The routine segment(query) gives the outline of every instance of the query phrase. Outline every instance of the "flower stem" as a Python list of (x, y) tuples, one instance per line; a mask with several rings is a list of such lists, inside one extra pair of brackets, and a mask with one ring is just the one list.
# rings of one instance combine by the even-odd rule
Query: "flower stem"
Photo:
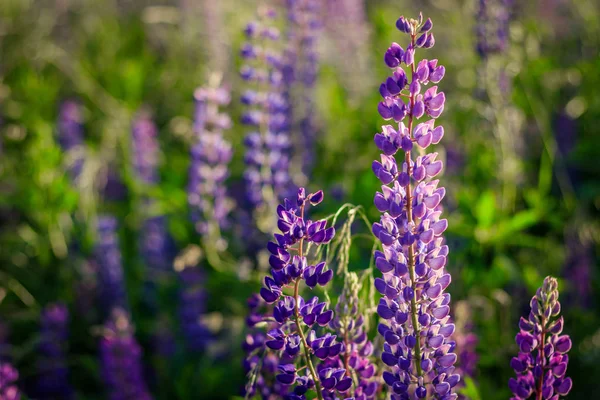
[(536, 400), (543, 400), (542, 393), (543, 384), (544, 376), (544, 355), (545, 337), (546, 333), (545, 328), (545, 319), (542, 315), (541, 327), (542, 325), (541, 340), (540, 349), (539, 351), (540, 363), (542, 366), (542, 372), (540, 377), (537, 383), (536, 392)]
[[(315, 384), (315, 389), (319, 400), (324, 400), (323, 396), (321, 386), (315, 369), (311, 360), (309, 348), (303, 331), (300, 324), (299, 299), (299, 285), (301, 278), (297, 278), (294, 285), (294, 298), (295, 302), (294, 311), (294, 317), (298, 332), (303, 346), (306, 363), (309, 369)], [(301, 238), (299, 242), (298, 253), (299, 257), (303, 257), (303, 238)], [(304, 218), (304, 204), (301, 207), (301, 218)]]
[[(408, 266), (413, 294), (411, 301), (411, 317), (415, 338), (417, 342), (415, 346), (415, 364), (418, 377), (422, 376), (421, 359), (421, 351), (420, 346), (421, 342), (417, 314), (417, 306), (416, 301), (417, 291), (415, 275), (415, 264), (414, 243), (408, 247)], [(409, 177), (409, 182), (407, 186), (406, 195), (406, 209), (408, 222), (410, 228), (414, 224), (412, 210), (412, 191)], [(412, 140), (413, 112), (415, 101), (415, 97), (411, 92), (410, 97), (410, 110), (408, 125), (409, 138)], [(405, 152), (405, 161), (407, 164), (407, 172), (410, 178), (412, 170), (411, 150)], [(412, 74), (411, 79), (414, 79), (415, 73), (415, 60), (411, 65), (411, 70)], [(415, 41), (416, 35), (411, 35), (412, 48), (415, 48)]]

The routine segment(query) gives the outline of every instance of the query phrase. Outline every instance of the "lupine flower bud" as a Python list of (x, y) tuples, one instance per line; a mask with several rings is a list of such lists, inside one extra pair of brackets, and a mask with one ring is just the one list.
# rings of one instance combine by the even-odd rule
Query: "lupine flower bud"
[(111, 313), (113, 308), (118, 307), (127, 309), (128, 305), (126, 290), (117, 230), (117, 219), (111, 216), (99, 216), (97, 224), (97, 242), (95, 248), (96, 259), (98, 266), (100, 299), (102, 312), (107, 316)]
[(534, 394), (536, 399), (550, 399), (555, 400), (568, 394), (572, 387), (572, 379), (565, 377), (568, 361), (567, 352), (571, 349), (572, 343), (569, 335), (561, 335), (563, 327), (563, 317), (559, 317), (560, 309), (558, 286), (556, 279), (550, 276), (545, 278), (542, 286), (530, 302), (531, 311), (527, 319), (521, 318), (519, 325), (520, 331), (515, 338), (520, 350), (519, 355), (511, 360), (511, 365), (518, 377), (509, 379), (509, 387), (513, 393), (515, 399), (527, 399)]
[(104, 382), (110, 400), (151, 400), (152, 398), (148, 391), (143, 377), (142, 360), (142, 351), (133, 334), (133, 328), (126, 312), (116, 307), (112, 312), (111, 318), (104, 327), (104, 332), (100, 342), (100, 358)]
[[(417, 120), (425, 115), (436, 119), (443, 112), (445, 96), (434, 86), (420, 93), (431, 81), (430, 76), (433, 72), (438, 82), (443, 76), (443, 67), (437, 65), (437, 60), (415, 62), (415, 50), (420, 46), (427, 48), (433, 46), (432, 23), (429, 19), (424, 24), (422, 14), (418, 20), (400, 18), (397, 22), (397, 29), (410, 35), (411, 41), (397, 65), (386, 60), (386, 64), (394, 69), (394, 77), (406, 76), (400, 64), (404, 64), (411, 69), (411, 81), (394, 79), (396, 86), (387, 81), (385, 90), (380, 90), (384, 99), (377, 108), (384, 119), (395, 119), (399, 128), (387, 125), (375, 137), (375, 143), (382, 152), (381, 162), (373, 162), (373, 171), (382, 184), (382, 192), (375, 195), (375, 205), (383, 214), (379, 223), (373, 224), (373, 233), (382, 242), (383, 250), (375, 253), (376, 266), (384, 276), (375, 280), (375, 287), (382, 295), (377, 311), (380, 317), (386, 321), (378, 329), (385, 340), (382, 362), (391, 368), (383, 374), (384, 381), (391, 387), (394, 399), (408, 398), (408, 393), (414, 393), (417, 398), (454, 399), (458, 396), (452, 391), (460, 379), (453, 365), (458, 357), (453, 351), (455, 343), (450, 339), (455, 327), (449, 320), (450, 295), (443, 292), (452, 280), (445, 269), (448, 247), (443, 244), (443, 233), (447, 227), (447, 221), (441, 218), (440, 200), (445, 196), (445, 189), (438, 186), (439, 181), (433, 178), (441, 172), (443, 162), (436, 160), (437, 153), (428, 153), (413, 158), (411, 154), (414, 144), (425, 151), (430, 144), (439, 142), (443, 135), (443, 127), (434, 128), (434, 119), (417, 124)], [(405, 160), (399, 166), (394, 155), (401, 149)], [(406, 104), (401, 95), (408, 97)], [(419, 36), (419, 30), (426, 32)]]
[(228, 217), (231, 210), (232, 204), (226, 193), (225, 181), (229, 175), (228, 165), (232, 157), (232, 146), (223, 138), (223, 130), (231, 128), (231, 121), (227, 114), (219, 112), (219, 107), (228, 105), (230, 101), (229, 92), (223, 88), (198, 88), (194, 94), (195, 103), (194, 130), (196, 141), (191, 150), (191, 163), (189, 171), (188, 192), (188, 201), (191, 211), (191, 216), (198, 232), (205, 235), (212, 235), (215, 240), (219, 239), (220, 231), (228, 227)]
[(58, 124), (58, 141), (67, 158), (67, 168), (72, 179), (76, 180), (82, 172), (84, 161), (85, 149), (81, 107), (76, 101), (66, 101), (61, 104), (60, 108)]
[[(247, 167), (244, 176), (245, 177), (248, 200), (253, 207), (260, 206), (273, 209), (281, 199), (288, 194), (290, 189), (289, 162), (290, 140), (288, 135), (290, 122), (288, 116), (289, 104), (283, 92), (284, 67), (283, 56), (270, 48), (269, 43), (278, 39), (278, 31), (268, 24), (275, 16), (274, 11), (267, 9), (259, 14), (259, 21), (251, 23), (252, 28), (245, 29), (253, 34), (247, 37), (253, 41), (245, 45), (242, 55), (247, 63), (242, 67), (241, 76), (252, 84), (242, 99), (250, 107), (242, 116), (241, 122), (251, 128), (245, 140), (246, 149), (245, 160)], [(253, 52), (249, 53), (246, 48), (251, 47)]]
[(72, 399), (73, 393), (69, 380), (69, 375), (67, 355), (68, 327), (69, 312), (64, 304), (53, 304), (44, 308), (41, 318), (41, 326), (39, 350), (40, 361), (39, 362), (39, 376), (36, 383), (35, 394), (35, 399)]
[(0, 362), (0, 399), (7, 400), (20, 400), (21, 396), (20, 392), (16, 384), (19, 376), (17, 370), (10, 364), (6, 362)]

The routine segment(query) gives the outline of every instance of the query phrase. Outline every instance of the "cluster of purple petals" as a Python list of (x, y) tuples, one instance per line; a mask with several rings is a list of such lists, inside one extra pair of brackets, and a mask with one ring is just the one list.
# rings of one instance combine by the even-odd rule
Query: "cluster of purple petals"
[(104, 316), (109, 316), (114, 307), (128, 308), (128, 303), (120, 248), (117, 229), (118, 225), (116, 218), (112, 216), (98, 216), (97, 227), (97, 235), (95, 249), (95, 256), (98, 267), (99, 285), (99, 294), (102, 312)]
[(199, 268), (195, 267), (187, 267), (179, 273), (180, 282), (179, 303), (179, 318), (181, 331), (188, 349), (195, 352), (199, 352), (205, 350), (212, 337), (211, 332), (203, 322), (202, 317), (206, 311), (206, 294), (204, 290), (204, 276)]
[(542, 285), (530, 302), (531, 310), (527, 319), (521, 317), (519, 324), (520, 330), (516, 337), (516, 342), (520, 350), (518, 356), (511, 359), (511, 365), (518, 377), (509, 379), (509, 386), (514, 395), (511, 400), (527, 399), (534, 394), (536, 399), (549, 399), (556, 400), (568, 394), (572, 387), (572, 379), (565, 376), (568, 363), (568, 352), (572, 346), (571, 338), (567, 335), (561, 335), (564, 321), (562, 316), (559, 317), (560, 311), (558, 284), (554, 277), (546, 277)]
[[(326, 226), (326, 220), (312, 221), (305, 218), (308, 206), (319, 204), (323, 199), (323, 191), (306, 195), (304, 188), (300, 188), (294, 200), (286, 199), (277, 209), (279, 233), (274, 235), (275, 241), (269, 242), (267, 247), (270, 253), (271, 274), (265, 278), (259, 301), (252, 299), (251, 306), (256, 310), (263, 301), (270, 313), (251, 312), (247, 325), (255, 326), (260, 322), (268, 322), (266, 336), (261, 332), (255, 332), (246, 339), (245, 350), (250, 353), (247, 368), (252, 366), (253, 357), (260, 351), (277, 355), (278, 362), (275, 380), (279, 385), (278, 390), (283, 391), (287, 389), (286, 399), (295, 400), (305, 399), (306, 392), (313, 388), (323, 399), (337, 399), (340, 394), (348, 392), (352, 385), (352, 379), (340, 359), (346, 350), (344, 344), (338, 336), (329, 332), (318, 334), (333, 321), (334, 313), (327, 308), (327, 304), (315, 296), (308, 300), (297, 294), (301, 282), (311, 289), (317, 286), (324, 286), (333, 278), (333, 272), (322, 262), (310, 266), (303, 252), (307, 245), (316, 246), (328, 243), (334, 238), (335, 228)], [(283, 290), (288, 287), (294, 287), (294, 296), (283, 295)], [(300, 357), (304, 362), (304, 366), (298, 365)], [(313, 369), (313, 359), (318, 362)], [(249, 391), (255, 390), (251, 384)]]
[(355, 273), (349, 273), (346, 279), (344, 290), (340, 296), (336, 308), (336, 316), (330, 324), (330, 328), (340, 337), (344, 340), (344, 354), (337, 362), (337, 368), (343, 368), (342, 357), (350, 370), (354, 372), (358, 383), (353, 387), (351, 395), (354, 400), (370, 400), (375, 399), (380, 389), (381, 384), (376, 373), (377, 369), (373, 359), (374, 355), (373, 343), (368, 338), (365, 329), (365, 321), (364, 316), (358, 312), (358, 292), (361, 286)]
[(266, 346), (267, 336), (266, 332), (277, 327), (279, 323), (266, 322), (266, 330), (256, 326), (259, 324), (265, 324), (264, 320), (272, 315), (272, 306), (268, 305), (258, 294), (255, 294), (248, 299), (248, 306), (249, 312), (246, 318), (246, 324), (248, 331), (242, 345), (243, 350), (247, 355), (243, 363), (244, 369), (248, 377), (248, 383), (245, 389), (245, 395), (251, 397), (257, 395), (264, 399), (284, 398), (288, 392), (288, 386), (278, 381), (275, 377), (278, 371), (278, 366), (282, 359), (284, 364), (288, 362), (288, 360), (270, 351), (270, 348)]
[(276, 15), (272, 9), (260, 11), (258, 21), (249, 23), (244, 31), (248, 41), (242, 45), (241, 54), (245, 61), (240, 73), (242, 78), (248, 85), (242, 96), (241, 101), (247, 108), (240, 121), (251, 128), (245, 139), (246, 152), (245, 157), (246, 169), (244, 175), (248, 200), (254, 206), (267, 204), (273, 207), (290, 192), (289, 160), (290, 146), (289, 131), (290, 125), (288, 100), (285, 95), (284, 75), (283, 71), (285, 64), (284, 56), (273, 48), (280, 37), (280, 31), (271, 24)]
[(81, 174), (84, 163), (84, 134), (82, 120), (82, 113), (80, 104), (74, 101), (70, 100), (62, 103), (59, 110), (58, 129), (58, 141), (61, 148), (70, 157), (68, 170), (72, 178), (75, 179)]
[(45, 307), (41, 316), (41, 325), (39, 349), (39, 376), (36, 383), (36, 392), (34, 398), (39, 399), (68, 399), (72, 398), (73, 394), (72, 388), (69, 382), (69, 375), (67, 355), (67, 344), (69, 333), (68, 329), (69, 317), (69, 313), (67, 308), (64, 304), (56, 303)]
[(16, 383), (19, 377), (18, 372), (12, 365), (7, 362), (0, 362), (0, 398), (4, 400), (17, 400), (21, 399), (21, 395)]
[(100, 352), (101, 370), (109, 400), (152, 400), (144, 380), (142, 364), (142, 351), (133, 334), (133, 330), (127, 313), (121, 309), (115, 308), (110, 319), (104, 326), (104, 333), (100, 342)]
[[(315, 160), (315, 152), (316, 130), (314, 119), (314, 90), (319, 67), (318, 38), (321, 33), (320, 13), (322, 12), (319, 1), (313, 0), (287, 0), (286, 4), (290, 25), (286, 55), (286, 63), (284, 69), (284, 80), (287, 87), (291, 88), (293, 84), (298, 83), (300, 87), (297, 93), (299, 97), (293, 110), (294, 115), (290, 112), (290, 122), (295, 116), (299, 119), (293, 123), (298, 125), (299, 135), (294, 152), (300, 155), (303, 175), (309, 177)], [(288, 93), (291, 98), (296, 93)]]
[(504, 52), (508, 45), (509, 35), (509, 26), (512, 15), (514, 4), (514, 0), (479, 0), (476, 16), (476, 37), (477, 39), (476, 50), (480, 57), (484, 59), (491, 54)]
[[(456, 327), (449, 320), (450, 295), (444, 292), (452, 280), (445, 268), (448, 251), (442, 236), (447, 227), (447, 220), (441, 218), (441, 203), (446, 191), (435, 178), (442, 170), (442, 161), (436, 159), (437, 153), (426, 153), (429, 146), (440, 141), (444, 134), (443, 126), (435, 126), (435, 119), (444, 111), (445, 93), (437, 91), (437, 86), (425, 87), (440, 82), (446, 70), (435, 60), (416, 60), (415, 51), (420, 48), (432, 48), (435, 42), (431, 29), (432, 21), (421, 16), (417, 20), (400, 17), (395, 26), (410, 37), (410, 43), (405, 49), (395, 42), (386, 51), (384, 61), (392, 70), (392, 75), (379, 87), (383, 100), (378, 107), (380, 115), (387, 120), (395, 120), (396, 126), (386, 125), (375, 136), (375, 142), (381, 153), (381, 161), (373, 161), (373, 171), (382, 184), (382, 191), (376, 193), (374, 201), (378, 210), (383, 213), (380, 222), (373, 224), (373, 233), (382, 242), (383, 250), (375, 253), (375, 263), (384, 276), (375, 280), (376, 289), (383, 295), (376, 311), (384, 321), (377, 329), (385, 341), (382, 359), (389, 369), (383, 373), (384, 380), (391, 388), (393, 399), (430, 398), (449, 400), (458, 397), (452, 390), (460, 380), (454, 366), (457, 356), (454, 352), (455, 342), (450, 339)], [(413, 158), (411, 154), (412, 147), (419, 148), (420, 155)], [(400, 164), (395, 156), (399, 152), (404, 154)], [(409, 76), (404, 70), (403, 66), (412, 72)], [(430, 118), (422, 122), (417, 122), (422, 117)]]
[(195, 142), (191, 150), (191, 162), (189, 170), (188, 189), (188, 201), (191, 211), (191, 217), (199, 233), (204, 234), (208, 233), (210, 224), (213, 221), (217, 223), (220, 229), (226, 228), (231, 207), (227, 195), (225, 181), (229, 175), (228, 166), (232, 158), (232, 146), (223, 138), (223, 131), (231, 127), (231, 121), (228, 115), (219, 112), (219, 107), (229, 104), (230, 100), (229, 92), (223, 88), (198, 88), (194, 94), (195, 106), (193, 127), (195, 136)]
[(137, 177), (145, 184), (153, 184), (157, 183), (159, 179), (158, 174), (159, 148), (157, 127), (147, 113), (141, 113), (134, 121), (132, 129), (132, 142), (133, 164)]

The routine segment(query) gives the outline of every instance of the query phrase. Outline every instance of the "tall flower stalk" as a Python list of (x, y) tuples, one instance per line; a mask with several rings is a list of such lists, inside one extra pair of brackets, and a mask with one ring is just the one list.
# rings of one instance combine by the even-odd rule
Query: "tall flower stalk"
[(228, 115), (219, 111), (220, 107), (228, 105), (230, 101), (230, 93), (223, 87), (197, 88), (194, 94), (195, 105), (194, 120), (194, 144), (191, 150), (191, 164), (189, 169), (188, 190), (188, 203), (191, 210), (191, 217), (199, 234), (206, 235), (213, 244), (221, 238), (221, 231), (228, 227), (228, 217), (232, 207), (232, 202), (227, 196), (225, 181), (229, 175), (229, 164), (232, 158), (232, 146), (223, 138), (223, 131), (231, 127), (231, 121)]
[(99, 285), (101, 309), (104, 316), (109, 316), (114, 308), (118, 307), (128, 309), (128, 303), (120, 248), (119, 244), (117, 228), (118, 224), (116, 218), (112, 216), (102, 216), (98, 218), (97, 227), (97, 242), (95, 248), (96, 261), (98, 265)]
[(133, 329), (128, 315), (123, 309), (115, 308), (112, 312), (111, 317), (104, 327), (103, 335), (100, 342), (100, 359), (105, 386), (110, 400), (152, 400), (144, 380), (142, 364), (142, 351), (133, 334)]
[[(286, 199), (277, 209), (279, 234), (275, 234), (275, 240), (267, 245), (270, 254), (271, 275), (264, 278), (264, 285), (260, 291), (260, 295), (266, 304), (272, 305), (268, 314), (254, 314), (251, 323), (255, 326), (260, 323), (267, 325), (268, 332), (262, 338), (263, 346), (257, 339), (261, 336), (251, 336), (246, 342), (245, 348), (250, 351), (249, 360), (256, 359), (257, 354), (265, 360), (267, 355), (274, 354), (278, 363), (275, 382), (282, 387), (280, 391), (287, 392), (290, 399), (305, 399), (307, 391), (313, 387), (319, 400), (332, 398), (338, 393), (346, 393), (352, 385), (352, 379), (344, 364), (339, 364), (345, 347), (334, 334), (328, 332), (323, 335), (317, 334), (318, 326), (327, 327), (334, 318), (333, 310), (328, 310), (326, 302), (320, 302), (317, 295), (307, 302), (300, 294), (301, 282), (311, 289), (318, 285), (325, 286), (333, 276), (333, 271), (328, 269), (324, 261), (309, 265), (307, 258), (309, 247), (330, 243), (335, 233), (334, 227), (326, 228), (326, 220), (312, 221), (305, 218), (308, 206), (319, 204), (323, 198), (323, 191), (306, 195), (304, 188), (300, 188), (295, 201)], [(255, 368), (249, 372), (250, 382), (246, 391), (251, 394), (255, 388), (253, 384), (260, 372), (260, 358), (254, 363), (250, 362), (250, 366)]]
[[(376, 289), (383, 295), (377, 308), (379, 316), (386, 321), (379, 325), (379, 332), (385, 340), (382, 360), (390, 369), (383, 373), (384, 380), (391, 388), (395, 399), (421, 398), (454, 399), (458, 396), (452, 391), (461, 378), (453, 371), (457, 356), (453, 351), (455, 344), (451, 339), (455, 327), (449, 320), (450, 295), (444, 292), (452, 279), (445, 269), (448, 247), (443, 244), (443, 233), (447, 227), (447, 219), (441, 219), (440, 203), (445, 194), (445, 189), (438, 186), (439, 180), (433, 179), (442, 171), (443, 163), (436, 159), (437, 153), (426, 153), (429, 145), (440, 143), (445, 129), (434, 124), (444, 109), (445, 96), (435, 85), (425, 90), (426, 85), (439, 83), (446, 71), (435, 59), (416, 61), (415, 51), (433, 47), (435, 40), (431, 31), (432, 21), (421, 16), (417, 20), (400, 17), (396, 24), (398, 29), (409, 36), (410, 41), (406, 49), (394, 42), (385, 53), (384, 61), (394, 72), (379, 88), (384, 100), (378, 106), (379, 113), (386, 120), (393, 120), (398, 126), (384, 125), (381, 133), (375, 134), (375, 143), (382, 152), (380, 161), (373, 161), (373, 171), (382, 184), (382, 192), (376, 193), (374, 201), (379, 211), (383, 213), (380, 222), (373, 224), (373, 233), (381, 242), (384, 252), (376, 251), (375, 264), (384, 276), (375, 280)], [(394, 156), (399, 152), (405, 156), (399, 164)], [(422, 123), (417, 121), (425, 116), (432, 118)], [(403, 63), (409, 70), (409, 76), (402, 67)], [(415, 156), (415, 149), (420, 155)]]
[(290, 151), (288, 102), (284, 94), (283, 75), (284, 61), (281, 51), (276, 47), (280, 37), (280, 31), (272, 25), (276, 15), (273, 9), (259, 9), (258, 20), (247, 25), (245, 32), (248, 41), (242, 46), (241, 54), (246, 61), (241, 70), (242, 79), (249, 84), (240, 101), (249, 107), (242, 117), (242, 123), (252, 128), (245, 138), (246, 151), (245, 158), (246, 166), (245, 177), (247, 198), (255, 211), (258, 227), (265, 232), (270, 232), (275, 228), (271, 212), (290, 191), (289, 156)]
[(313, 0), (286, 0), (289, 25), (283, 72), (289, 111), (288, 116), (293, 133), (292, 141), (294, 149), (292, 162), (297, 167), (292, 169), (302, 173), (293, 175), (294, 181), (304, 185), (311, 174), (315, 159), (316, 129), (314, 117), (316, 111), (314, 106), (315, 88), (319, 66), (318, 39), (322, 31), (321, 14), (322, 10), (319, 1)]
[(146, 193), (148, 189), (159, 183), (159, 168), (160, 146), (158, 140), (158, 129), (147, 112), (141, 112), (134, 121), (132, 129), (132, 147), (134, 172), (139, 183), (143, 186), (141, 204), (144, 208), (144, 219), (140, 233), (140, 249), (147, 271), (147, 276), (152, 284), (159, 278), (171, 270), (172, 259), (174, 250), (174, 246), (167, 230), (167, 218), (161, 215), (150, 216), (149, 209), (152, 205), (152, 200)]
[(40, 399), (72, 399), (73, 393), (69, 380), (69, 373), (67, 355), (67, 350), (69, 313), (67, 307), (63, 304), (56, 304), (52, 304), (44, 308), (41, 318), (41, 326), (39, 350), (40, 358), (40, 373), (37, 382), (36, 393), (35, 398)]
[(509, 386), (514, 395), (513, 399), (533, 399), (537, 400), (548, 399), (556, 400), (568, 394), (572, 387), (572, 378), (565, 377), (568, 361), (567, 352), (573, 347), (569, 335), (561, 335), (564, 323), (563, 316), (559, 317), (560, 309), (558, 286), (556, 279), (550, 276), (545, 278), (542, 287), (538, 288), (537, 292), (530, 302), (531, 311), (527, 319), (521, 317), (519, 324), (520, 331), (516, 336), (516, 342), (520, 350), (519, 355), (511, 360), (511, 365), (518, 377), (509, 379)]
[(60, 106), (58, 124), (58, 141), (60, 146), (67, 156), (67, 169), (72, 179), (76, 181), (83, 170), (85, 149), (82, 116), (82, 112), (80, 104), (72, 100), (64, 101)]
[(21, 394), (16, 384), (19, 376), (18, 372), (12, 365), (7, 362), (0, 362), (0, 398), (4, 400), (17, 400), (21, 399)]

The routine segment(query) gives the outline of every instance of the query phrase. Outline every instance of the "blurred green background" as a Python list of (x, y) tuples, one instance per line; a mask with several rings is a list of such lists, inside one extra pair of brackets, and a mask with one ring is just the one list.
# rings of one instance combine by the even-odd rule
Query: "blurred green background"
[[(86, 281), (85, 261), (92, 255), (95, 216), (106, 211), (119, 216), (119, 234), (136, 336), (144, 347), (145, 362), (154, 372), (148, 383), (157, 399), (229, 398), (240, 394), (244, 383), (241, 346), (246, 298), (258, 290), (260, 273), (241, 274), (246, 257), (238, 252), (240, 237), (230, 236), (230, 250), (239, 268), (221, 270), (205, 262), (208, 320), (217, 337), (207, 352), (191, 354), (180, 348), (169, 360), (153, 356), (152, 338), (160, 324), (176, 330), (176, 288), (168, 285), (160, 291), (159, 312), (143, 308), (143, 267), (137, 244), (142, 215), (138, 206), (142, 195), (155, 198), (155, 214), (168, 216), (169, 231), (180, 250), (201, 242), (188, 217), (186, 186), (195, 87), (207, 84), (212, 73), (223, 72), (223, 80), (232, 90), (232, 103), (226, 109), (235, 123), (225, 134), (235, 150), (230, 184), (240, 182), (244, 167), (242, 141), (246, 130), (239, 122), (243, 84), (238, 75), (243, 26), (253, 19), (258, 2), (247, 0), (154, 1), (146, 0), (1, 0), (0, 9), (0, 322), (9, 328), (9, 356), (20, 371), (23, 386), (35, 375), (39, 311), (50, 302), (65, 301), (72, 313), (68, 363), (78, 399), (104, 399), (97, 357), (98, 319), (78, 309), (80, 288)], [(453, 302), (464, 301), (471, 313), (480, 361), (468, 391), (470, 398), (508, 399), (509, 360), (518, 350), (514, 342), (519, 316), (526, 314), (529, 300), (548, 273), (559, 278), (565, 325), (574, 342), (568, 373), (575, 383), (569, 399), (590, 399), (600, 377), (600, 298), (597, 261), (600, 199), (600, 4), (592, 0), (553, 0), (515, 1), (506, 50), (483, 59), (476, 53), (477, 0), (368, 1), (363, 15), (345, 19), (328, 9), (319, 38), (320, 67), (314, 100), (318, 142), (316, 167), (307, 188), (325, 190), (327, 200), (316, 212), (327, 216), (346, 202), (363, 206), (371, 223), (379, 217), (372, 201), (378, 186), (370, 164), (379, 155), (371, 140), (383, 122), (377, 113), (378, 85), (389, 74), (382, 57), (390, 42), (403, 40), (394, 24), (399, 15), (418, 15), (419, 10), (433, 19), (437, 42), (427, 55), (446, 66), (446, 77), (441, 84), (448, 102), (440, 121), (447, 134), (438, 149), (447, 166), (441, 183), (447, 188), (446, 205)], [(131, 173), (130, 135), (132, 119), (141, 108), (151, 112), (160, 132), (160, 184), (149, 189), (138, 184)], [(66, 172), (68, 162), (56, 139), (59, 104), (71, 98), (82, 103), (87, 152), (82, 184), (74, 185)], [(356, 222), (357, 237), (350, 253), (350, 270), (363, 270), (369, 266), (372, 240), (363, 238), (369, 229)], [(110, 169), (125, 186), (123, 196), (108, 201), (97, 194)]]

